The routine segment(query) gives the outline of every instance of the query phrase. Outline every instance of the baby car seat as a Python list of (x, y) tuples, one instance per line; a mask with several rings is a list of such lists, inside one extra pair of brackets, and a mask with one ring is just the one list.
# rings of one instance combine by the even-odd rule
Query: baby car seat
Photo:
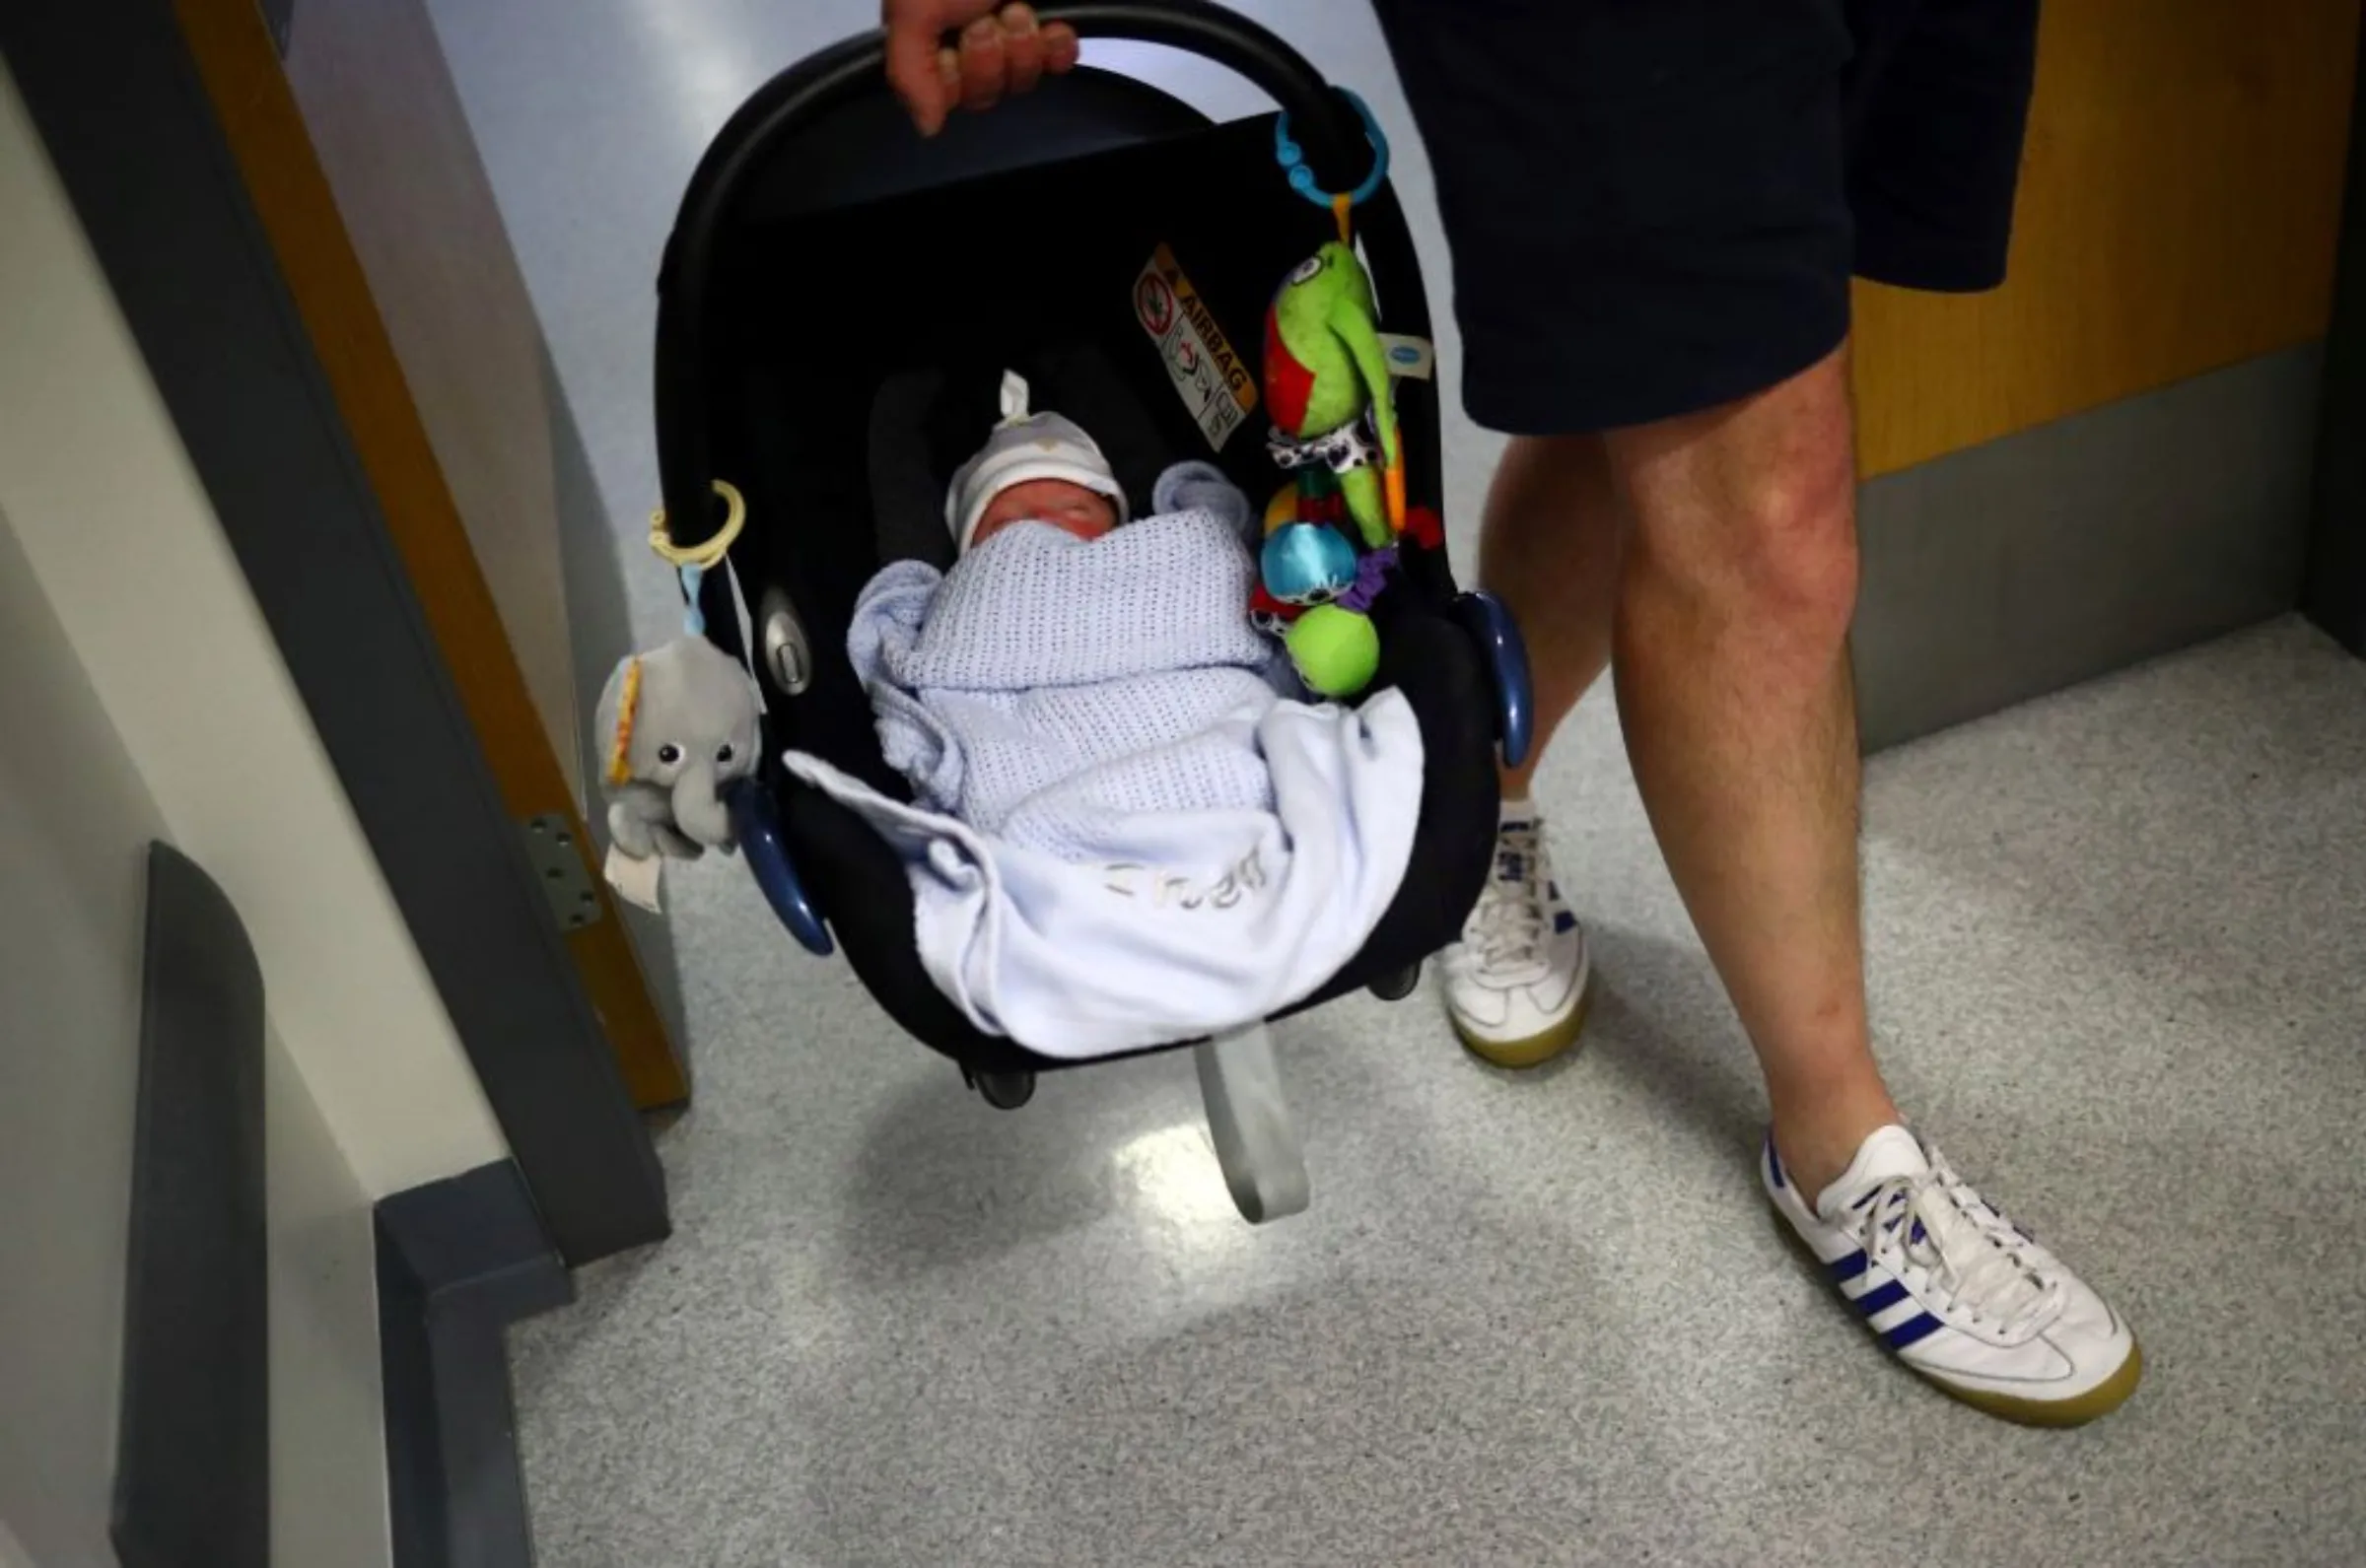
[[(781, 72), (719, 132), (690, 181), (661, 266), (656, 409), (665, 518), (676, 545), (701, 544), (724, 526), (731, 492), (745, 508), (730, 570), (706, 573), (698, 593), (709, 637), (757, 670), (766, 703), (764, 768), (732, 800), (749, 865), (790, 931), (816, 953), (838, 947), (898, 1025), (955, 1061), (994, 1104), (1023, 1102), (1038, 1071), (1070, 1064), (975, 1030), (930, 981), (915, 950), (913, 897), (899, 861), (852, 813), (785, 774), (782, 750), (806, 750), (900, 799), (910, 790), (882, 760), (870, 707), (844, 652), (858, 590), (888, 560), (951, 560), (941, 502), (949, 473), (984, 435), (1006, 367), (1028, 376), (1038, 405), (1072, 414), (1100, 440), (1138, 508), (1159, 468), (1188, 456), (1216, 460), (1261, 507), (1282, 481), (1265, 449), (1262, 408), (1242, 410), (1230, 376), (1257, 383), (1267, 304), (1285, 275), (1336, 230), (1324, 191), (1361, 189), (1354, 217), (1386, 330), (1427, 340), (1427, 303), (1405, 218), (1385, 178), (1385, 149), (1357, 104), (1267, 31), (1202, 0), (1042, 6), (1082, 33), (1178, 46), (1233, 68), (1269, 93), (1286, 111), (1218, 125), (1154, 86), (1085, 67), (925, 140), (886, 89), (881, 35), (855, 36)], [(1417, 840), (1400, 891), (1357, 957), (1298, 1007), (1363, 987), (1394, 999), (1411, 990), (1423, 960), (1455, 937), (1487, 875), (1497, 819), (1496, 746), (1515, 760), (1527, 747), (1527, 671), (1510, 619), (1485, 594), (1457, 595), (1443, 546), (1414, 546), (1409, 535), (1398, 578), (1374, 610), (1383, 655), (1374, 689), (1401, 688), (1420, 720), (1426, 755)], [(1219, 1150), (1244, 1210), (1282, 1211), (1303, 1201), (1303, 1172), (1257, 1196), (1233, 1166), (1279, 1107), (1241, 1103), (1273, 1086), (1261, 1029), (1229, 1058), (1202, 1054)], [(1409, 503), (1439, 509), (1442, 482), (1435, 381), (1397, 380)]]

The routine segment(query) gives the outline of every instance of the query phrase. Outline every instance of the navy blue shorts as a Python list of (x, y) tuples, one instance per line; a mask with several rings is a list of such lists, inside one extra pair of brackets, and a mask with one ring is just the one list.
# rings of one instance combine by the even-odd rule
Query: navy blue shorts
[(2038, 0), (1373, 0), (1431, 161), (1452, 257), (1467, 409), (1480, 424), (1517, 434), (1577, 434), (1639, 424), (1726, 403), (1777, 383), (1828, 355), (1847, 332), (1850, 274), (1916, 289), (1971, 293), (2002, 281), (2034, 62)]

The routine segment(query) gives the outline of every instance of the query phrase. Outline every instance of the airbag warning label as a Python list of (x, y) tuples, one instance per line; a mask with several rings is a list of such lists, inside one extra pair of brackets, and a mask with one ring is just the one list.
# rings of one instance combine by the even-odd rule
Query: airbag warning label
[(1170, 249), (1162, 242), (1135, 281), (1134, 302), (1137, 319), (1155, 343), (1178, 394), (1215, 449), (1220, 450), (1228, 437), (1256, 409), (1257, 393), (1253, 373), (1227, 340), (1204, 301), (1184, 275)]

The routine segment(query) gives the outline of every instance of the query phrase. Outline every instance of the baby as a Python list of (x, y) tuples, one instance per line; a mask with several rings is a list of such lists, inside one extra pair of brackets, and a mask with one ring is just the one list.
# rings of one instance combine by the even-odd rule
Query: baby
[(1247, 499), (1208, 463), (1177, 463), (1158, 478), (1150, 516), (1129, 519), (1124, 491), (1092, 437), (1060, 414), (1030, 411), (1025, 381), (1005, 376), (1002, 420), (950, 481), (944, 514), (960, 558), (945, 574), (912, 561), (889, 566), (858, 597), (848, 652), (871, 699), (886, 760), (913, 784), (917, 804), (1071, 861), (1089, 857), (1090, 823), (1129, 811), (1270, 810), (1272, 789), (1251, 733), (1278, 697), (1275, 647), (1251, 628), (1243, 608), (1253, 581)]
[(947, 492), (946, 514), (958, 551), (964, 554), (983, 545), (1007, 527), (1025, 521), (1044, 522), (1086, 541), (1100, 538), (1124, 521), (1125, 497), (1096, 442), (1077, 425), (1056, 413), (1029, 413), (1027, 383), (1014, 373), (1006, 373), (1002, 388), (1002, 419), (983, 447), (957, 471)]

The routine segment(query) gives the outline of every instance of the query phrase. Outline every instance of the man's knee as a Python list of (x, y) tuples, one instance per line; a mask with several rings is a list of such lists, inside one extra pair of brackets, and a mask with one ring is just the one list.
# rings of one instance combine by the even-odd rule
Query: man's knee
[(1858, 554), (1853, 511), (1853, 465), (1844, 455), (1837, 463), (1822, 454), (1773, 470), (1748, 489), (1723, 534), (1730, 552), (1728, 579), (1743, 596), (1748, 610), (1812, 641), (1837, 643), (1844, 638), (1854, 609), (1858, 583)]
[[(1858, 579), (1853, 461), (1844, 394), (1830, 380), (1778, 389), (1766, 401), (1704, 420), (1630, 467), (1626, 479), (1635, 517), (1635, 565), (1748, 630), (1822, 647), (1844, 641), (1854, 609)], [(1839, 367), (1819, 368), (1828, 378)]]

